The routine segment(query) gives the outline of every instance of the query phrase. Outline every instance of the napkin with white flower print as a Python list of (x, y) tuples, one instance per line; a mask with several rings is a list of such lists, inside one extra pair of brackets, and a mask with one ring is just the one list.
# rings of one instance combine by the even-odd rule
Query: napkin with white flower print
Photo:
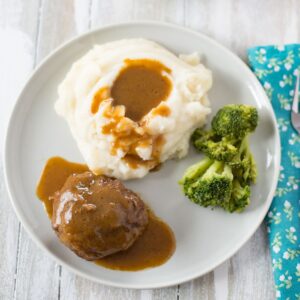
[(250, 66), (264, 87), (274, 109), (280, 134), (281, 144), (281, 164), (280, 175), (276, 193), (269, 211), (266, 218), (272, 262), (276, 291), (276, 297), (282, 299), (291, 300), (295, 299), (300, 300), (300, 187), (300, 136), (292, 126), (290, 118), (294, 88), (296, 83), (296, 79), (295, 75), (300, 71), (300, 44), (292, 44), (284, 46), (269, 46), (255, 47), (248, 50), (248, 57)]

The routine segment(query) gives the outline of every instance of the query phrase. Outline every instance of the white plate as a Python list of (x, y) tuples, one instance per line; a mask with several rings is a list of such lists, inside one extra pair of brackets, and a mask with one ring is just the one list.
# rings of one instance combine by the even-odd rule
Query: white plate
[[(113, 286), (132, 288), (156, 288), (178, 284), (192, 279), (208, 272), (230, 257), (250, 238), (262, 221), (270, 205), (275, 188), (279, 171), (280, 153), (279, 137), (272, 108), (261, 86), (246, 65), (234, 54), (206, 36), (174, 25), (152, 22), (136, 22), (102, 28), (84, 35), (64, 45), (46, 59), (34, 73), (20, 95), (11, 117), (7, 133), (5, 153), (5, 167), (6, 179), (13, 206), (20, 220), (34, 241), (49, 253), (60, 263), (68, 267), (78, 274), (93, 280)], [(53, 105), (57, 97), (57, 86), (66, 74), (72, 63), (98, 42), (98, 45), (115, 39), (141, 37), (156, 41), (176, 53), (190, 53), (196, 51), (202, 52), (204, 64), (213, 71), (214, 85), (209, 94), (214, 112), (217, 108), (229, 103), (245, 103), (254, 105), (259, 109), (260, 123), (251, 140), (251, 144), (259, 171), (258, 183), (252, 188), (252, 203), (243, 214), (230, 214), (218, 209), (212, 210), (199, 207), (184, 197), (177, 183), (186, 168), (201, 158), (198, 154), (193, 153), (179, 162), (170, 161), (158, 172), (150, 174), (143, 179), (127, 182), (126, 185), (142, 195), (143, 199), (153, 208), (157, 215), (167, 222), (174, 231), (177, 242), (176, 251), (170, 260), (162, 266), (137, 272), (125, 272), (109, 270), (88, 262), (78, 257), (61, 244), (52, 230), (42, 204), (35, 195), (35, 188), (45, 162), (49, 157), (59, 155), (72, 161), (83, 161), (65, 121), (54, 113)]]

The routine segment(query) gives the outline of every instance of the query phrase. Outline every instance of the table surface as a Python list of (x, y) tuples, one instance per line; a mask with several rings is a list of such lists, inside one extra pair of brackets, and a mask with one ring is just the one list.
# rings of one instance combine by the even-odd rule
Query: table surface
[[(67, 40), (91, 29), (113, 23), (134, 20), (161, 20), (185, 26), (201, 32), (212, 37), (245, 59), (246, 48), (260, 44), (276, 44), (296, 42), (300, 40), (300, 0), (254, 0), (250, 1), (234, 0), (87, 0), (0, 0), (0, 102), (0, 153), (1, 157), (7, 120), (17, 95), (35, 66), (54, 49)], [(0, 197), (1, 201), (0, 220), (0, 238), (1, 242), (0, 253), (0, 299), (85, 299), (181, 299), (260, 299), (267, 300), (275, 298), (269, 250), (265, 226), (261, 225), (255, 234), (238, 253), (218, 268), (206, 275), (190, 282), (169, 288), (149, 290), (137, 290), (112, 288), (95, 283), (75, 275), (65, 268), (59, 265), (38, 248), (28, 236), (13, 212), (3, 180), (3, 161), (0, 159)]]

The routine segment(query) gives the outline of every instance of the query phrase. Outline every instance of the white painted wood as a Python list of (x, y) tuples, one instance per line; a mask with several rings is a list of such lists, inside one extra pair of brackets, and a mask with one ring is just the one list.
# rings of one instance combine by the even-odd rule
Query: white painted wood
[(233, 6), (232, 10), (234, 13), (232, 16), (233, 29), (232, 34), (237, 35), (233, 40), (232, 49), (244, 58), (246, 52), (246, 48), (260, 44), (264, 45), (288, 42), (297, 42), (298, 26), (295, 26), (296, 20), (299, 16), (299, 1), (291, 1), (269, 0), (265, 1), (256, 0), (251, 1), (251, 5), (242, 5), (242, 1), (233, 1)]
[(101, 1), (93, 0), (91, 7), (91, 24), (90, 24), (92, 28), (96, 28), (104, 25), (108, 25), (112, 23), (119, 22), (124, 22), (129, 21), (133, 19), (134, 9), (134, 0), (126, 0), (120, 1), (116, 0), (106, 1)]
[(215, 273), (211, 272), (210, 273), (206, 275), (196, 279), (190, 282), (180, 285), (179, 292), (179, 299), (189, 300), (190, 299), (212, 300), (215, 299), (214, 295), (215, 291), (214, 282), (214, 274)]
[(283, 43), (299, 42), (300, 38), (298, 29), (300, 24), (299, 17), (300, 9), (300, 5), (299, 1), (291, 1), (269, 0), (262, 1), (258, 0), (245, 1), (225, 0), (227, 1), (219, 0), (202, 1), (194, 0), (186, 0), (186, 25), (196, 30), (201, 31), (220, 42), (235, 52), (244, 59), (246, 58), (246, 49), (252, 46)]
[(80, 34), (83, 33), (89, 29), (91, 20), (90, 16), (91, 12), (92, 2), (91, 0), (88, 1), (84, 0), (74, 0), (73, 9), (75, 25), (76, 25), (76, 34)]
[(93, 0), (91, 10), (91, 24), (92, 28), (96, 28), (100, 26), (107, 25), (113, 23), (117, 23), (135, 20), (158, 20), (170, 22), (183, 25), (184, 23), (184, 1), (180, 0), (148, 0), (144, 1), (134, 0), (117, 0), (105, 1)]
[[(15, 289), (15, 299), (58, 299), (60, 291), (60, 279), (59, 275), (60, 267), (42, 251), (36, 247), (28, 237), (24, 230), (20, 230), (17, 266), (17, 273)], [(27, 4), (24, 13), (28, 18), (36, 17), (35, 26), (36, 32), (33, 38), (34, 45), (33, 60), (34, 65), (40, 61), (46, 55), (66, 39), (72, 35), (74, 24), (69, 22), (71, 16), (73, 16), (73, 5), (72, 1), (66, 1), (62, 3), (61, 1), (35, 1), (36, 9), (35, 13)], [(53, 16), (56, 16), (57, 20), (61, 20), (61, 22), (53, 22)]]
[(229, 299), (239, 300), (258, 299), (275, 299), (275, 293), (271, 267), (271, 261), (266, 233), (266, 228), (263, 224), (254, 235), (230, 261), (229, 274)]
[[(0, 80), (0, 154), (2, 158), (4, 139), (4, 133), (9, 114), (20, 90), (33, 67), (34, 59), (34, 43), (36, 31), (37, 9), (37, 1), (27, 1), (27, 6), (25, 7), (23, 1), (0, 1), (0, 39), (1, 43), (0, 52), (0, 65), (1, 67)], [(4, 186), (3, 167), (2, 159), (0, 162), (0, 197), (1, 201), (0, 218), (0, 237), (1, 241), (0, 254), (0, 287), (0, 299), (13, 299), (16, 295), (16, 289), (18, 272), (20, 245), (21, 229), (20, 224), (15, 215), (10, 204), (7, 192)], [(26, 263), (28, 267), (28, 260)]]
[[(113, 23), (134, 20), (162, 20), (186, 26), (205, 33), (231, 49), (245, 59), (247, 47), (261, 44), (295, 42), (300, 40), (300, 2), (296, 0), (254, 0), (250, 1), (220, 0), (201, 1), (197, 0), (26, 0), (0, 0), (0, 63), (1, 69), (0, 84), (0, 150), (3, 144), (4, 124), (17, 94), (33, 66), (63, 42), (76, 35), (97, 27)], [(91, 282), (75, 275), (64, 268), (60, 267), (34, 245), (25, 232), (21, 229), (8, 201), (7, 193), (3, 185), (2, 160), (0, 166), (0, 197), (2, 206), (0, 212), (0, 237), (5, 247), (0, 247), (0, 299), (182, 299), (275, 299), (268, 246), (265, 227), (261, 226), (252, 238), (233, 258), (205, 276), (179, 286), (163, 289), (141, 291), (111, 288)]]
[(215, 299), (218, 300), (227, 299), (228, 297), (228, 266), (229, 262), (228, 260), (222, 264), (215, 269), (214, 272), (214, 279), (215, 295)]
[[(39, 37), (37, 43), (37, 63), (46, 56), (52, 51), (63, 43), (75, 36), (77, 27), (82, 27), (85, 21), (86, 20), (81, 20), (81, 25), (78, 19), (79, 17), (85, 18), (87, 17), (85, 13), (81, 13), (85, 11), (81, 6), (81, 11), (79, 15), (77, 15), (77, 24), (74, 17), (74, 4), (73, 0), (41, 0), (42, 4), (40, 14), (40, 32)], [(87, 3), (89, 1), (84, 1)]]

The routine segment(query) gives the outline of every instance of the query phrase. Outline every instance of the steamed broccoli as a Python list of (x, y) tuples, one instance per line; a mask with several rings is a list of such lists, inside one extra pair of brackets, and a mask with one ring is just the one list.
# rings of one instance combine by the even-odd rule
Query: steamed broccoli
[(233, 169), (233, 171), (236, 177), (240, 178), (240, 181), (244, 184), (248, 184), (257, 182), (256, 181), (257, 173), (256, 164), (255, 162), (252, 154), (249, 147), (248, 137), (246, 136), (242, 141), (239, 150), (238, 154), (229, 162), (229, 164)]
[(192, 141), (196, 149), (200, 150), (207, 156), (203, 160), (187, 169), (180, 182), (183, 187), (184, 194), (192, 201), (202, 206), (221, 207), (227, 211), (232, 212), (236, 211), (241, 212), (250, 202), (250, 183), (255, 182), (256, 178), (256, 164), (249, 148), (248, 137), (249, 133), (255, 130), (258, 122), (258, 114), (256, 108), (248, 105), (235, 105), (231, 104), (224, 107), (218, 111), (212, 122), (212, 129), (207, 131), (202, 129), (196, 129), (192, 136)]
[(229, 137), (236, 138), (241, 140), (249, 133), (254, 131), (257, 125), (258, 121), (258, 113), (256, 108), (252, 106), (248, 105), (243, 105), (231, 104), (225, 106), (217, 112), (212, 121), (212, 128), (215, 133), (223, 137)]
[(210, 158), (205, 158), (199, 162), (189, 167), (185, 172), (182, 178), (178, 183), (182, 184), (183, 188), (185, 194), (190, 194), (189, 190), (191, 186), (191, 184), (197, 180), (200, 176), (202, 176), (213, 163), (213, 160), (208, 159)]
[(212, 120), (212, 130), (206, 131), (202, 129), (196, 129), (192, 136), (192, 140), (195, 148), (203, 152), (212, 159), (215, 159), (221, 161), (230, 162), (238, 154), (239, 148), (242, 143), (242, 140), (251, 132), (255, 130), (258, 122), (258, 114), (255, 107), (247, 105), (239, 105), (231, 104), (220, 109)]
[(209, 158), (214, 159), (219, 161), (230, 162), (233, 158), (237, 156), (238, 152), (238, 148), (240, 141), (234, 138), (221, 137), (215, 134), (212, 130), (208, 131), (199, 128), (195, 130), (194, 134), (192, 136), (192, 140), (194, 145), (197, 150), (201, 151), (206, 154)]
[(233, 212), (235, 211), (240, 212), (244, 210), (244, 208), (248, 206), (250, 202), (250, 189), (249, 185), (241, 186), (239, 180), (235, 179), (233, 181), (233, 186), (232, 193), (230, 201), (231, 202), (226, 206), (228, 211)]
[(205, 207), (210, 206), (214, 207), (219, 206), (223, 207), (227, 209), (225, 203), (229, 203), (231, 198), (232, 190), (233, 175), (231, 169), (231, 167), (222, 162), (218, 161), (213, 161), (206, 157), (205, 159), (187, 169), (187, 170), (180, 181), (180, 183), (183, 187), (183, 190), (186, 196), (192, 201), (200, 205)]

